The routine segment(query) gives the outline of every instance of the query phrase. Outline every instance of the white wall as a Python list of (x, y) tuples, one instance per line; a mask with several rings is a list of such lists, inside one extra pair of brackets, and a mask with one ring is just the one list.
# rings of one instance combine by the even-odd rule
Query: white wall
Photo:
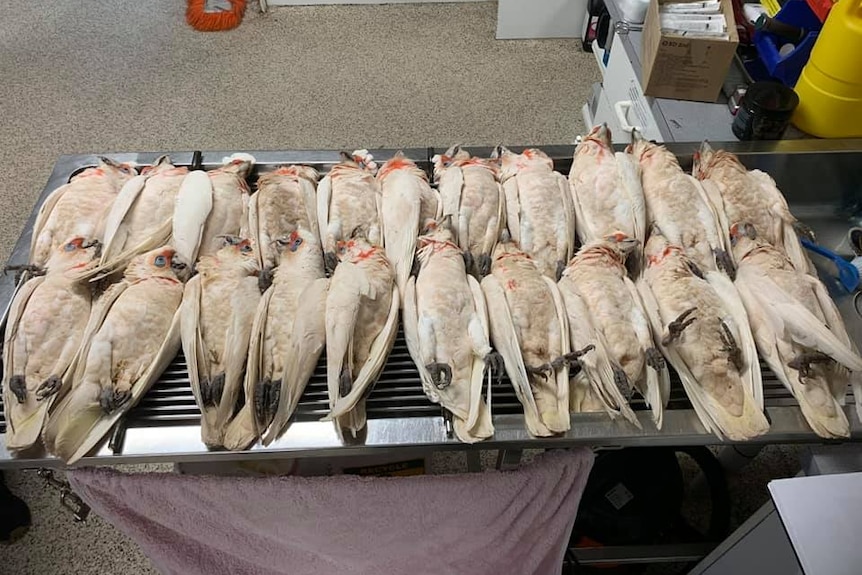
[(556, 38), (582, 38), (582, 28), (587, 6), (587, 0), (498, 0), (497, 32), (496, 37), (500, 39)]

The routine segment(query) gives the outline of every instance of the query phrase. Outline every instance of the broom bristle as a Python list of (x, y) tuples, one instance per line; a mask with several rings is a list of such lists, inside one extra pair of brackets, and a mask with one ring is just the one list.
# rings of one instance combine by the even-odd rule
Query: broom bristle
[(214, 12), (207, 12), (206, 9), (207, 0), (187, 0), (187, 4), (186, 19), (188, 24), (195, 29), (201, 31), (221, 31), (233, 29), (241, 23), (246, 6), (246, 0), (228, 0), (231, 5), (231, 10), (225, 10)]

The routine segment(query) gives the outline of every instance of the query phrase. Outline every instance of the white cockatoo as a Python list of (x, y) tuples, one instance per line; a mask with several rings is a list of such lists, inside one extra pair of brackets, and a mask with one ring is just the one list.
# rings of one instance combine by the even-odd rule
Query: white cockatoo
[(731, 240), (737, 265), (736, 285), (748, 313), (756, 345), (762, 358), (798, 401), (803, 414), (815, 432), (822, 437), (849, 437), (849, 424), (842, 408), (847, 391), (848, 379), (854, 383), (854, 392), (858, 410), (862, 397), (857, 377), (862, 373), (862, 359), (852, 345), (840, 314), (825, 287), (818, 279), (808, 274), (806, 269), (798, 269), (785, 253), (768, 241), (761, 239), (754, 225), (744, 222), (731, 226)]
[(282, 251), (277, 243), (278, 239), (286, 237), (297, 229), (308, 230), (318, 238), (317, 243), (321, 243), (317, 212), (316, 190), (319, 174), (314, 168), (300, 165), (279, 166), (274, 171), (261, 174), (257, 182), (257, 192), (251, 197), (249, 209), (249, 223), (251, 236), (256, 243), (263, 279), (262, 285), (266, 287), (272, 270), (279, 265), (279, 257)]
[(439, 219), (442, 212), (442, 204), (439, 193), (430, 187), (427, 176), (413, 161), (398, 152), (394, 157), (383, 164), (376, 176), (381, 190), (381, 214), (386, 256), (394, 268), (400, 295), (403, 293), (414, 264), (417, 237), (426, 227)]
[(813, 266), (803, 250), (797, 233), (811, 237), (811, 231), (794, 217), (790, 211), (786, 200), (771, 177), (760, 170), (747, 170), (735, 154), (722, 150), (714, 150), (705, 140), (694, 157), (693, 175), (699, 179), (719, 212), (723, 232), (727, 234), (732, 224), (745, 222), (752, 225), (757, 231), (758, 237), (784, 252), (798, 270), (809, 272), (816, 276)]
[(699, 181), (682, 170), (675, 155), (662, 145), (645, 140), (638, 131), (634, 131), (632, 144), (627, 148), (641, 165), (642, 187), (646, 201), (648, 229), (657, 228), (670, 244), (684, 249), (686, 254), (702, 271), (723, 270), (732, 276), (733, 266), (724, 241), (726, 233), (722, 231), (717, 208), (712, 203)]
[(493, 250), (501, 233), (506, 227), (506, 200), (500, 180), (500, 167), (496, 161), (471, 156), (467, 150), (455, 145), (441, 155), (435, 155), (432, 159), (434, 166), (434, 178), (437, 183), (443, 206), (443, 216), (451, 216), (455, 239), (465, 256), (468, 272), (480, 278), (490, 273)]
[(611, 372), (601, 372), (599, 377), (612, 378), (603, 382), (604, 390), (617, 386), (625, 397), (630, 397), (634, 388), (642, 395), (651, 409), (656, 427), (661, 428), (664, 408), (669, 398), (670, 378), (664, 359), (655, 345), (650, 324), (636, 287), (627, 275), (625, 260), (628, 255), (641, 249), (639, 241), (619, 232), (610, 236), (584, 245), (570, 263), (559, 282), (568, 291), (575, 291), (587, 309), (592, 324), (611, 365)]
[(763, 413), (763, 392), (760, 368), (754, 341), (744, 307), (734, 285), (726, 275), (717, 271), (702, 272), (681, 246), (674, 245), (658, 232), (652, 231), (645, 250), (646, 268), (638, 286), (659, 347), (679, 375), (689, 399), (707, 431), (738, 441), (749, 439), (768, 432), (769, 424)]
[(481, 288), (486, 299), (490, 330), (490, 340), (503, 359), (506, 371), (524, 408), (526, 426), (531, 435), (541, 438), (570, 430), (569, 399), (569, 361), (576, 359), (569, 356), (569, 338), (568, 323), (561, 295), (554, 281), (541, 273), (535, 263), (509, 240), (499, 242), (494, 249), (490, 274), (482, 279)]
[(185, 261), (192, 262), (201, 239), (206, 219), (212, 207), (212, 185), (206, 173), (199, 170), (190, 173), (186, 167), (175, 167), (167, 156), (161, 156), (152, 165), (142, 169), (141, 174), (128, 180), (119, 193), (105, 219), (104, 244), (99, 264), (81, 272), (80, 278), (102, 278), (122, 270), (134, 257), (168, 244), (173, 238), (176, 243), (176, 250)]
[(499, 153), (501, 165), (501, 180), (506, 199), (507, 225), (511, 237), (521, 249), (532, 257), (543, 273), (556, 281), (574, 252), (575, 234), (575, 218), (571, 195), (566, 177), (553, 170), (553, 161), (539, 149), (528, 149), (519, 155), (502, 146)]
[(68, 463), (73, 463), (88, 453), (109, 431), (115, 422), (137, 403), (175, 357), (180, 348), (180, 306), (183, 294), (183, 282), (188, 278), (190, 266), (178, 257), (172, 247), (164, 246), (136, 257), (128, 265), (121, 281), (111, 286), (94, 305), (78, 353), (70, 390), (51, 413), (43, 434), (43, 440), (47, 449)]
[[(212, 187), (212, 205), (203, 228), (197, 256), (213, 255), (223, 247), (222, 236), (249, 237), (249, 205), (250, 191), (246, 181), (255, 163), (248, 157), (242, 156), (231, 159), (223, 166), (206, 172)], [(175, 225), (177, 221), (175, 213)]]
[(646, 237), (646, 205), (642, 187), (639, 163), (630, 153), (614, 152), (610, 130), (605, 123), (593, 128), (576, 147), (569, 176), (569, 185), (572, 197), (576, 221), (576, 228), (581, 244), (591, 243), (620, 232), (639, 242), (629, 259), (633, 261), (633, 268), (639, 273), (641, 265), (641, 254)]
[(250, 241), (236, 236), (222, 236), (223, 247), (214, 254), (201, 256), (196, 266), (198, 274), (186, 283), (181, 310), (181, 337), (192, 389), (202, 414), (201, 437), (205, 444), (211, 447), (222, 446), (225, 432), (233, 416), (238, 397), (243, 388), (252, 325), (261, 295), (258, 285), (258, 261)]
[(99, 159), (99, 166), (88, 168), (71, 178), (70, 182), (53, 191), (42, 204), (33, 227), (30, 251), (30, 264), (37, 266), (44, 266), (57, 247), (63, 246), (70, 237), (83, 237), (102, 242), (104, 231), (104, 219), (124, 184), (137, 173), (133, 167), (103, 157)]
[(407, 284), (404, 302), (404, 334), (409, 353), (417, 367), (426, 396), (452, 413), (455, 433), (462, 442), (472, 443), (491, 437), (494, 432), (490, 406), (490, 384), (488, 391), (488, 404), (482, 399), (482, 391), (486, 364), (493, 363), (499, 369), (500, 357), (492, 351), (489, 340), (489, 328), (485, 299), (478, 281), (467, 273), (461, 251), (447, 225), (436, 226), (431, 234), (420, 238), (418, 254), (420, 269), (417, 277), (411, 277)]
[(99, 241), (80, 237), (72, 237), (55, 249), (47, 263), (45, 275), (31, 278), (21, 286), (10, 304), (5, 333), (3, 353), (3, 395), (7, 427), (5, 447), (12, 451), (28, 449), (37, 441), (50, 408), (73, 369), (73, 362), (90, 315), (92, 299), (90, 287), (70, 278), (69, 272), (86, 265), (98, 257), (100, 246)]
[(338, 241), (349, 239), (357, 232), (365, 236), (372, 245), (383, 246), (384, 240), (381, 215), (382, 211), (380, 186), (374, 176), (378, 170), (372, 156), (365, 150), (357, 150), (351, 155), (342, 152), (342, 161), (334, 166), (320, 182), (317, 192), (317, 213), (319, 230), (327, 273), (331, 275), (338, 263), (336, 252), (336, 245)]
[(308, 229), (298, 228), (273, 241), (275, 248), (281, 252), (275, 256), (280, 264), (275, 269), (271, 285), (263, 295), (257, 308), (253, 322), (245, 387), (246, 404), (231, 424), (225, 438), (225, 445), (231, 449), (244, 449), (259, 435), (267, 445), (282, 432), (288, 423), (314, 370), (325, 344), (325, 305), (329, 282), (325, 276), (322, 253), (317, 235)]
[(355, 438), (366, 425), (365, 398), (381, 372), (394, 343), (397, 332), (400, 297), (398, 290), (395, 271), (382, 248), (373, 245), (360, 235), (338, 244), (339, 264), (332, 277), (326, 301), (326, 331), (327, 383), (331, 410), (326, 419), (335, 420), (340, 434), (348, 432)]

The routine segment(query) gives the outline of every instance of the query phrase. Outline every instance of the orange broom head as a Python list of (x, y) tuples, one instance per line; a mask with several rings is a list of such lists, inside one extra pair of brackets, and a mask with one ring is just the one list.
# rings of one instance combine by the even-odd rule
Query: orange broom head
[(233, 29), (241, 23), (247, 0), (222, 0), (221, 4), (230, 3), (230, 9), (220, 9), (207, 12), (207, 0), (187, 0), (186, 20), (189, 25), (198, 31), (221, 31)]

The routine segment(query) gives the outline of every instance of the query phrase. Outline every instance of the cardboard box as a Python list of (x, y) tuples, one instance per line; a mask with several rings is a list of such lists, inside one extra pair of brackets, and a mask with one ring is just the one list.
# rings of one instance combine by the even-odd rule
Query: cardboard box
[(686, 37), (662, 34), (658, 6), (670, 0), (651, 0), (644, 25), (643, 38), (643, 63), (642, 84), (644, 93), (649, 96), (672, 99), (715, 102), (719, 95), (739, 41), (736, 29), (731, 0), (721, 0), (721, 6), (727, 21), (729, 39)]

